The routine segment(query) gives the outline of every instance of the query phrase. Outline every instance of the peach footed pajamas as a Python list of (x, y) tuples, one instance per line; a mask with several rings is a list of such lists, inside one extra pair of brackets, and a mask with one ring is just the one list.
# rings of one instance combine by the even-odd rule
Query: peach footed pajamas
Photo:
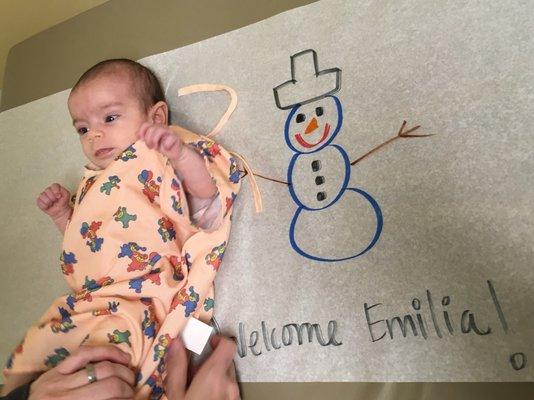
[[(227, 245), (231, 223), (232, 206), (239, 188), (239, 173), (236, 160), (224, 149), (209, 139), (172, 128), (204, 157), (206, 165), (218, 188), (218, 198), (204, 213), (215, 212), (211, 226), (204, 230), (191, 218), (183, 187), (166, 157), (139, 141), (132, 145), (104, 170), (96, 171), (88, 169), (77, 191), (72, 217), (66, 229), (60, 258), (62, 271), (73, 292), (56, 300), (35, 325), (30, 328), (23, 341), (14, 351), (5, 370), (5, 374), (45, 371), (55, 366), (82, 344), (93, 345), (112, 344), (131, 354), (137, 374), (137, 399), (164, 398), (162, 383), (164, 369), (163, 358), (170, 341), (181, 332), (191, 315), (207, 322), (213, 311), (213, 282)], [(214, 211), (213, 204), (219, 205)]]

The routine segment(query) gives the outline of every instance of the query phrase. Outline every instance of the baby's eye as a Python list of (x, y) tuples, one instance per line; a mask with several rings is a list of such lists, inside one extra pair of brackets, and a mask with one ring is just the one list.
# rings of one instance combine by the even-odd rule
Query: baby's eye
[(82, 135), (88, 132), (88, 129), (84, 127), (79, 128), (77, 130), (78, 134)]
[(118, 115), (108, 115), (110, 116), (106, 116), (105, 121), (106, 122), (112, 122), (118, 118)]

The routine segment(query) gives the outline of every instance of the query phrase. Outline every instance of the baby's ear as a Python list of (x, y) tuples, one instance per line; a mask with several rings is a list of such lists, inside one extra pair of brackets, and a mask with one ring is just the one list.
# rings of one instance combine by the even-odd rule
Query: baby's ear
[(151, 107), (149, 114), (150, 120), (155, 124), (160, 124), (167, 125), (168, 121), (168, 108), (167, 104), (163, 101), (159, 101)]

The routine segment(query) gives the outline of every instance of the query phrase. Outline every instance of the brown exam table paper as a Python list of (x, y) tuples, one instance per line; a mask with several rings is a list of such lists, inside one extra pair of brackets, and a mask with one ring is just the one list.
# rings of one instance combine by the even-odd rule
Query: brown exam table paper
[[(283, 68), (280, 69), (285, 71), (286, 75), (280, 74), (280, 78), (281, 78), (279, 82), (277, 80), (276, 84), (277, 84), (281, 83), (287, 79), (287, 75), (289, 71), (288, 55), (291, 53), (287, 53), (282, 56), (279, 57), (281, 61), (280, 64)], [(338, 64), (333, 63), (329, 63), (321, 62), (320, 60), (320, 65), (325, 67), (342, 66), (339, 62)], [(274, 109), (269, 113), (275, 114), (277, 113), (284, 114), (280, 110)], [(223, 136), (223, 141), (227, 140), (227, 138)], [(321, 57), (322, 52), (319, 52), (319, 57)], [(245, 153), (245, 155), (249, 156), (250, 159), (250, 155)], [(343, 93), (344, 89), (343, 87), (341, 93)], [(404, 146), (404, 144), (400, 144), (399, 146)], [(241, 150), (242, 149), (234, 148), (237, 150)], [(71, 171), (76, 171), (74, 170), (71, 167)], [(57, 107), (61, 107), (61, 105), (57, 105)], [(350, 113), (350, 109), (347, 113), (348, 114)], [(421, 120), (416, 122), (421, 123)], [(491, 391), (495, 394), (497, 392)], [(345, 106), (347, 109), (348, 110), (348, 106)], [(45, 123), (45, 121), (42, 122)], [(365, 188), (368, 189), (368, 187)], [(21, 328), (24, 329), (24, 327)], [(283, 123), (283, 118), (282, 121)], [(407, 145), (410, 146), (412, 145)], [(65, 147), (68, 148), (70, 147)], [(44, 270), (43, 273), (45, 272)]]

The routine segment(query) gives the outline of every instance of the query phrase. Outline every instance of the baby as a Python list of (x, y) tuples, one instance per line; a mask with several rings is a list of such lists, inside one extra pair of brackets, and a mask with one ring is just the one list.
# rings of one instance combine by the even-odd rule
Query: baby
[(53, 221), (64, 236), (60, 259), (62, 272), (74, 293), (58, 299), (32, 328), (10, 358), (4, 373), (6, 377), (5, 393), (59, 363), (81, 344), (91, 345), (114, 344), (130, 354), (137, 374), (137, 398), (158, 398), (163, 395), (164, 355), (171, 340), (179, 334), (190, 316), (206, 321), (210, 319), (213, 308), (213, 280), (221, 262), (228, 240), (233, 202), (239, 189), (239, 176), (236, 161), (221, 147), (208, 139), (191, 134), (180, 137), (178, 131), (168, 124), (168, 108), (158, 81), (150, 70), (131, 60), (120, 59), (101, 62), (85, 72), (69, 94), (68, 107), (84, 153), (89, 161), (75, 197), (59, 184), (50, 185), (38, 197), (37, 204)]

